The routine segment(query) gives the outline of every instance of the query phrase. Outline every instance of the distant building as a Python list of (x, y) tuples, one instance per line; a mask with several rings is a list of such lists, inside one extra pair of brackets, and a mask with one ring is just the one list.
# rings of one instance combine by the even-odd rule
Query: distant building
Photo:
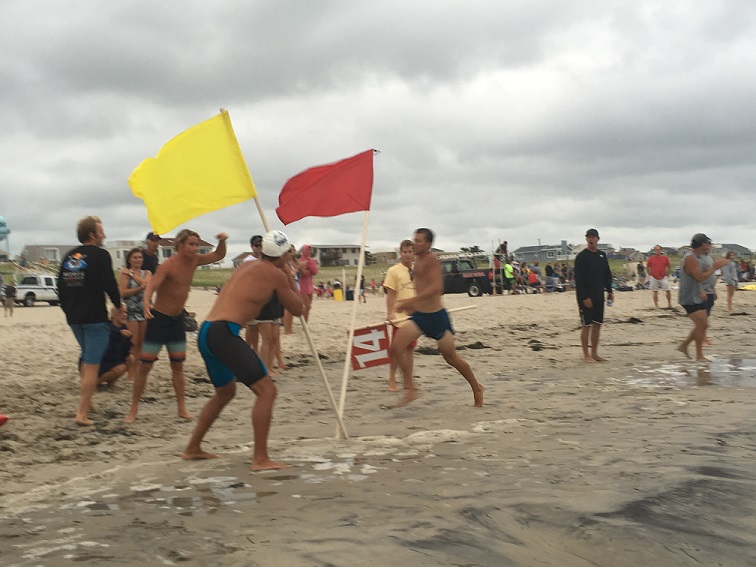
[(232, 259), (232, 263), (234, 268), (238, 267), (239, 265), (245, 261), (247, 257), (252, 255), (252, 251), (245, 251)]
[(372, 256), (376, 260), (376, 264), (381, 264), (392, 265), (396, 263), (399, 259), (399, 255), (398, 250), (373, 253)]
[(64, 245), (54, 244), (47, 244), (43, 245), (28, 245), (24, 247), (19, 257), (23, 257), (24, 261), (35, 264), (50, 265), (59, 265), (64, 255), (70, 250), (78, 246), (78, 244), (68, 244)]
[[(311, 245), (313, 257), (321, 267), (344, 266), (357, 266), (359, 263), (360, 249), (360, 245), (315, 245)], [(298, 252), (301, 254), (301, 247)]]
[(524, 246), (517, 249), (509, 253), (519, 262), (531, 263), (536, 257), (540, 264), (559, 261), (569, 261), (573, 260), (577, 251), (572, 245), (568, 244), (566, 240), (562, 240), (559, 245), (546, 245)]
[(737, 258), (752, 258), (753, 254), (751, 250), (741, 245), (729, 243), (721, 243), (722, 255), (726, 255), (726, 253), (730, 251), (734, 252)]
[(642, 261), (646, 259), (647, 255), (645, 255), (641, 252), (633, 248), (621, 248), (615, 252), (615, 256), (619, 256), (621, 259), (629, 261)]

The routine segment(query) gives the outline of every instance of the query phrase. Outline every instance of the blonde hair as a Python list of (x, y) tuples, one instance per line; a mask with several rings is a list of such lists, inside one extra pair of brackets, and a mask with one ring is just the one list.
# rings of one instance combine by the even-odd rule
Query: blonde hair
[(79, 220), (77, 224), (77, 235), (79, 242), (83, 244), (89, 240), (92, 233), (97, 234), (97, 223), (101, 224), (101, 219), (96, 216), (88, 216)]
[(198, 233), (194, 231), (187, 229), (183, 229), (177, 234), (175, 241), (175, 248), (177, 249), (190, 237), (194, 236), (200, 239), (200, 237)]

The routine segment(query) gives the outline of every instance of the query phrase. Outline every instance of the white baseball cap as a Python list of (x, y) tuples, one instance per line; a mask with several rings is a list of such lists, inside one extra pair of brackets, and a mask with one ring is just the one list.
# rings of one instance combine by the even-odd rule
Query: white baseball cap
[(262, 253), (267, 256), (277, 258), (289, 251), (290, 245), (287, 235), (281, 231), (277, 230), (272, 230), (265, 234), (262, 239)]

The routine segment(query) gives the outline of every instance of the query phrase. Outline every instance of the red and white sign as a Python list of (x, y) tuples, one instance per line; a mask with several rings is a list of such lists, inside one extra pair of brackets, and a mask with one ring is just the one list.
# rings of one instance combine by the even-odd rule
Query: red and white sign
[(351, 360), (353, 370), (360, 369), (382, 365), (390, 363), (390, 343), (388, 334), (387, 325), (382, 324), (355, 330)]

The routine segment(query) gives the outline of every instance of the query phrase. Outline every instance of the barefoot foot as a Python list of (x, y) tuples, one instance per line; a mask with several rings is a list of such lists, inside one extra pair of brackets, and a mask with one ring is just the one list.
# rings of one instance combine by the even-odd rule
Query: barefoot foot
[(133, 423), (136, 419), (138, 414), (134, 413), (130, 413), (125, 417), (124, 422), (128, 424), (129, 424)]
[(483, 407), (483, 393), (485, 388), (482, 384), (478, 383), (477, 387), (473, 387), (474, 399), (474, 407)]
[(178, 417), (185, 420), (190, 421), (194, 419), (194, 417), (185, 409), (178, 411)]
[(217, 454), (209, 453), (202, 450), (192, 451), (187, 450), (182, 453), (182, 459), (187, 460), (200, 460), (220, 458)]
[(407, 389), (401, 400), (397, 403), (396, 407), (402, 407), (408, 404), (418, 398), (419, 394), (419, 390), (415, 388)]
[(597, 361), (593, 358), (589, 356), (585, 357), (584, 357), (583, 361), (586, 363), (597, 363)]
[(597, 355), (594, 355), (591, 357), (594, 361), (599, 362), (604, 362), (607, 360)]
[(688, 358), (690, 358), (687, 347), (686, 345), (681, 344), (675, 349), (682, 353)]
[(269, 459), (265, 459), (254, 463), (250, 467), (252, 471), (257, 471), (276, 470), (290, 468), (293, 466), (291, 465), (274, 461)]
[(85, 417), (75, 416), (74, 421), (77, 425), (82, 426), (90, 426), (94, 425), (94, 422)]

